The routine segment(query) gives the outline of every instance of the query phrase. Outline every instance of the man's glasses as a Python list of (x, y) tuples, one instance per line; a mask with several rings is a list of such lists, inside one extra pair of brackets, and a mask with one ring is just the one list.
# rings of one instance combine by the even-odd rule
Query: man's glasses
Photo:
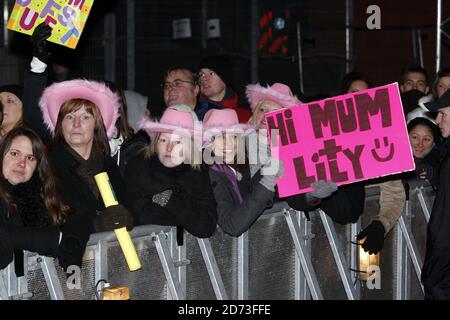
[(177, 79), (171, 82), (167, 81), (166, 81), (161, 84), (161, 87), (164, 89), (168, 89), (172, 87), (182, 87), (184, 86), (183, 83), (188, 83), (192, 85), (193, 85), (193, 82), (179, 79)]

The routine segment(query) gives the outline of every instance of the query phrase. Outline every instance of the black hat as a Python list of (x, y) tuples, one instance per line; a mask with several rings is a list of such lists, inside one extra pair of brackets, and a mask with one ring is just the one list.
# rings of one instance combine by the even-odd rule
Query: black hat
[(229, 56), (225, 55), (216, 55), (214, 56), (207, 56), (202, 59), (199, 65), (198, 69), (206, 68), (211, 70), (215, 72), (221, 78), (224, 83), (228, 86), (232, 85), (233, 81), (232, 80), (232, 73), (233, 69), (232, 62)]
[(436, 112), (440, 109), (447, 107), (450, 107), (450, 90), (447, 90), (441, 97), (433, 101), (432, 101), (425, 103), (420, 103), (420, 105), (425, 111)]
[(420, 98), (421, 98), (426, 95), (425, 94), (417, 89), (413, 89), (401, 94), (401, 98), (403, 107), (405, 114), (406, 114), (420, 106), (418, 104)]
[(8, 92), (12, 93), (18, 97), (22, 102), (23, 100), (23, 87), (22, 87), (18, 85), (11, 84), (9, 85), (5, 85), (0, 87), (0, 93), (4, 92)]

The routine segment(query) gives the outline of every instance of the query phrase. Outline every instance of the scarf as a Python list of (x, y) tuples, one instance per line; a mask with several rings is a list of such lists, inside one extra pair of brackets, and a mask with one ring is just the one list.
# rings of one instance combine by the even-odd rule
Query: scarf
[(103, 171), (104, 156), (102, 154), (97, 148), (93, 147), (90, 154), (89, 158), (86, 160), (79, 155), (76, 151), (71, 148), (67, 146), (67, 148), (74, 157), (78, 164), (76, 169), (76, 173), (86, 182), (89, 188), (96, 198), (99, 199), (100, 195), (97, 185), (94, 178), (95, 175)]
[(243, 203), (243, 199), (241, 194), (239, 188), (236, 175), (233, 171), (228, 165), (224, 164), (215, 164), (210, 168), (213, 170), (218, 172), (222, 172), (229, 180), (232, 186), (232, 188), (239, 201), (239, 205)]

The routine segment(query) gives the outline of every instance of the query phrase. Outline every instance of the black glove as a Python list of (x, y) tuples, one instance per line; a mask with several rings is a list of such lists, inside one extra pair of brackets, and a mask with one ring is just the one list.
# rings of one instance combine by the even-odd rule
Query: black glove
[(50, 54), (48, 50), (47, 43), (47, 39), (51, 36), (52, 28), (48, 25), (43, 22), (37, 26), (34, 31), (31, 37), (33, 51), (32, 52), (33, 56), (38, 58), (41, 62), (47, 63)]
[(384, 242), (384, 236), (385, 230), (383, 225), (379, 220), (375, 220), (357, 235), (357, 240), (360, 240), (366, 238), (362, 245), (363, 250), (371, 254), (375, 254), (382, 250)]
[(83, 214), (76, 214), (69, 216), (65, 224), (61, 228), (62, 238), (58, 248), (58, 258), (60, 266), (65, 270), (71, 265), (76, 265), (81, 267), (82, 259), (90, 234), (94, 232), (94, 228), (92, 222), (93, 218), (89, 215)]
[(130, 212), (122, 205), (118, 204), (119, 205), (110, 206), (102, 211), (100, 214), (95, 217), (94, 222), (95, 231), (98, 232), (112, 231), (126, 226), (128, 231), (132, 230), (134, 223), (134, 219)]
[(0, 228), (0, 270), (4, 269), (5, 268), (10, 264), (13, 259), (13, 249), (10, 244), (6, 235), (6, 233), (3, 228)]

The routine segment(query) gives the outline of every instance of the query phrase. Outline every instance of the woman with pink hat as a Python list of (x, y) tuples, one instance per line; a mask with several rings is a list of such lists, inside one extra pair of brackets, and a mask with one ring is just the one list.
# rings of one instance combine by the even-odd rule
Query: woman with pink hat
[(209, 180), (207, 168), (201, 165), (202, 161), (199, 152), (202, 143), (198, 140), (199, 146), (195, 146), (194, 138), (201, 139), (197, 117), (190, 107), (186, 105), (174, 105), (165, 110), (159, 122), (148, 119), (141, 121), (141, 127), (152, 137), (150, 145), (128, 163), (125, 172), (125, 180), (130, 202), (130, 207), (137, 219), (137, 224), (151, 224), (177, 226), (185, 229), (194, 236), (202, 238), (209, 237), (215, 232), (217, 219), (216, 204)]
[[(281, 177), (282, 173), (282, 166), (264, 176), (264, 171), (270, 167), (270, 162), (264, 165), (250, 164), (245, 149), (244, 135), (254, 132), (255, 126), (251, 125), (239, 124), (238, 116), (234, 110), (226, 108), (227, 109), (211, 109), (205, 115), (203, 122), (205, 144), (206, 148), (204, 154), (205, 161), (210, 163), (209, 175), (215, 198), (217, 203), (218, 223), (224, 232), (236, 237), (247, 231), (254, 222), (263, 212), (266, 208), (272, 206), (275, 190), (276, 176)], [(208, 151), (214, 161), (210, 161), (206, 158)]]
[(117, 226), (132, 226), (132, 218), (129, 212), (121, 205), (105, 208), (94, 179), (95, 175), (101, 172), (107, 172), (119, 203), (126, 204), (124, 185), (117, 166), (111, 157), (108, 143), (108, 139), (114, 132), (119, 109), (118, 98), (105, 84), (93, 81), (83, 80), (72, 80), (54, 84), (46, 88), (39, 102), (45, 124), (53, 136), (48, 151), (48, 155), (57, 177), (61, 185), (61, 192), (64, 200), (75, 210), (75, 214), (69, 217), (66, 226), (70, 227), (71, 232), (63, 232), (61, 246), (68, 248), (74, 252), (73, 258), (66, 263), (80, 265), (85, 246), (91, 233), (111, 230), (112, 222), (117, 222)]
[[(352, 184), (338, 189), (337, 185), (332, 181), (320, 180), (311, 184), (314, 190), (309, 193), (291, 196), (284, 199), (291, 207), (297, 210), (306, 212), (311, 211), (319, 207), (325, 211), (335, 222), (343, 224), (356, 222), (363, 211), (364, 207), (364, 187), (360, 184)], [(270, 154), (270, 148), (263, 145), (268, 143), (265, 114), (280, 109), (294, 107), (303, 103), (292, 94), (291, 90), (287, 85), (280, 83), (276, 83), (271, 86), (264, 87), (259, 84), (253, 84), (247, 85), (246, 92), (253, 114), (249, 122), (257, 125), (259, 129), (259, 139), (260, 149), (267, 149)]]

